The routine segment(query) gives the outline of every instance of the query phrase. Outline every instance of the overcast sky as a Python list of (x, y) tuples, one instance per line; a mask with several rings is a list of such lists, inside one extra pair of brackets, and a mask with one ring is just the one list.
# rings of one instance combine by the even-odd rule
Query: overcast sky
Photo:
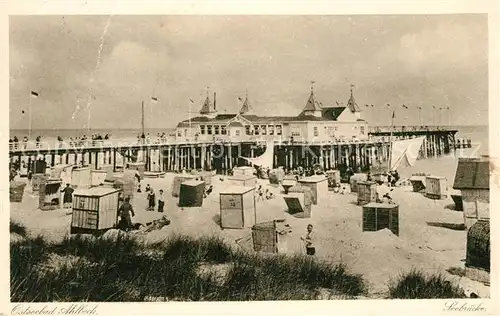
[[(217, 92), (217, 107), (221, 112), (233, 113), (239, 109), (237, 97), (244, 97), (247, 89), (253, 111), (263, 115), (295, 115), (305, 106), (310, 90), (310, 81), (315, 80), (314, 89), (319, 101), (326, 105), (334, 105), (336, 101), (346, 103), (349, 97), (349, 84), (355, 84), (355, 97), (363, 112), (363, 116), (372, 125), (389, 124), (392, 112), (386, 104), (396, 108), (396, 124), (419, 124), (418, 106), (422, 106), (422, 120), (427, 124), (448, 122), (448, 112), (432, 108), (449, 107), (452, 124), (487, 124), (488, 110), (488, 32), (486, 15), (401, 15), (397, 16), (134, 16), (91, 16), (10, 16), (10, 128), (28, 128), (29, 89), (39, 92), (40, 97), (32, 102), (33, 128), (85, 128), (87, 123), (87, 106), (91, 89), (91, 128), (140, 128), (140, 104), (144, 99), (146, 108), (146, 127), (172, 127), (189, 116), (189, 98), (197, 101), (190, 111), (200, 111), (200, 94)], [(110, 21), (99, 60), (98, 55), (102, 37), (108, 21)], [(159, 98), (160, 104), (150, 105), (151, 95)]]

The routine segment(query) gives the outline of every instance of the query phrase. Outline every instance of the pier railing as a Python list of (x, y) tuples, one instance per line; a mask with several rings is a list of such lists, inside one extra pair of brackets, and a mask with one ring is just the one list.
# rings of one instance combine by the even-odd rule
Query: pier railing
[(393, 133), (394, 132), (430, 132), (447, 131), (451, 130), (449, 126), (392, 126), (394, 127), (388, 126), (372, 126), (368, 128), (368, 132), (371, 133), (390, 133), (392, 128)]

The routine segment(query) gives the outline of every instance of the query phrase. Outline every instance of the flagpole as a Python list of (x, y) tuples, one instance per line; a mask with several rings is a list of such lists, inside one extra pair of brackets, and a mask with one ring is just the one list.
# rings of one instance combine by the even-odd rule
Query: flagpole
[(140, 112), (142, 113), (141, 118), (141, 127), (142, 133), (141, 137), (143, 135), (145, 135), (144, 122), (144, 101), (142, 101), (141, 104), (142, 111)]
[(393, 110), (393, 113), (391, 122), (390, 139), (390, 147), (388, 161), (388, 172), (392, 171), (391, 170), (392, 151), (393, 141), (393, 136), (394, 122), (395, 110)]
[(29, 101), (29, 108), (28, 110), (29, 114), (28, 131), (28, 138), (31, 138), (31, 131), (32, 127), (31, 126), (32, 114), (31, 110), (32, 104), (31, 106), (32, 100), (32, 94), (31, 96), (32, 91), (30, 88)]

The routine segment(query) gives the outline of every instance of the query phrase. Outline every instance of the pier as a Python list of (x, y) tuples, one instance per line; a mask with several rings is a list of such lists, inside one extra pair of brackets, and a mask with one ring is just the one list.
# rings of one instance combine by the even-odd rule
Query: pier
[[(129, 162), (144, 162), (146, 171), (179, 171), (186, 169), (214, 170), (223, 174), (235, 167), (248, 164), (242, 157), (256, 157), (264, 153), (267, 142), (274, 142), (274, 167), (281, 166), (286, 169), (292, 169), (301, 166), (307, 169), (318, 163), (323, 169), (341, 169), (347, 167), (366, 172), (373, 165), (387, 162), (390, 150), (391, 127), (369, 127), (368, 138), (363, 140), (345, 140), (331, 139), (316, 141), (278, 135), (261, 136), (257, 135), (244, 135), (240, 136), (218, 135), (211, 141), (178, 137), (148, 142), (126, 142), (118, 140), (91, 141), (75, 144), (65, 142), (11, 143), (9, 150), (10, 163), (25, 161), (29, 172), (32, 160), (43, 159), (49, 167), (58, 164), (75, 164), (82, 163), (98, 169), (105, 165), (113, 165), (114, 170), (122, 168)], [(405, 139), (426, 136), (418, 159), (447, 155), (457, 148), (455, 134), (459, 131), (438, 127), (401, 126), (392, 128), (392, 139)]]

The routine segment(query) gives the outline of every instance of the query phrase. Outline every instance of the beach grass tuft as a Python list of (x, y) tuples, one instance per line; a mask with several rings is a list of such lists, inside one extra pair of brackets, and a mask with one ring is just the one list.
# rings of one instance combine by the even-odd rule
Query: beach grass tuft
[(454, 284), (450, 281), (440, 274), (426, 274), (413, 268), (412, 270), (405, 274), (400, 275), (398, 279), (389, 284), (389, 296), (393, 299), (435, 299), (458, 298), (466, 298), (464, 291), (459, 286)]
[(17, 222), (11, 221), (10, 222), (10, 233), (14, 233), (19, 235), (23, 237), (26, 237), (27, 232), (25, 226)]
[[(76, 235), (68, 238), (58, 244), (47, 244), (42, 238), (28, 239), (11, 245), (11, 298), (12, 302), (73, 301), (136, 301), (229, 301), (252, 300), (303, 300), (320, 298), (325, 289), (330, 293), (342, 297), (353, 297), (366, 293), (366, 286), (361, 276), (348, 273), (344, 265), (332, 265), (304, 256), (267, 255), (245, 252), (231, 247), (219, 237), (211, 236), (197, 238), (181, 235), (174, 236), (164, 241), (148, 245), (136, 238), (126, 235), (113, 238), (99, 238)], [(202, 273), (198, 270), (201, 266), (209, 268)]]

